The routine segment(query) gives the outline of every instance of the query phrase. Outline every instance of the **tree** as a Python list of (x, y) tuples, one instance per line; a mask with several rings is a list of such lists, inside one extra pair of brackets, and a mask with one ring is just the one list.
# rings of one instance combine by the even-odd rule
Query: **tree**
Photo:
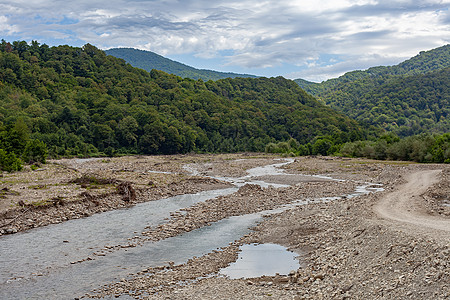
[(7, 153), (4, 149), (0, 149), (0, 168), (1, 170), (10, 172), (14, 171), (18, 171), (22, 170), (22, 162), (13, 152)]
[(119, 121), (118, 128), (122, 143), (126, 146), (132, 146), (136, 147), (137, 145), (137, 137), (136, 132), (138, 128), (138, 124), (136, 120), (131, 116), (128, 116)]
[(333, 143), (333, 142), (328, 139), (319, 139), (313, 144), (312, 149), (312, 151), (314, 155), (320, 154), (321, 155), (326, 155), (328, 154), (328, 150), (332, 147)]
[(23, 156), (22, 155), (24, 161), (30, 164), (38, 162), (46, 164), (46, 158), (47, 160), (48, 151), (47, 146), (42, 142), (38, 140), (30, 140), (25, 147), (24, 151)]
[(8, 132), (8, 138), (9, 146), (7, 150), (7, 151), (17, 153), (15, 154), (20, 155), (24, 149), (28, 141), (29, 137), (29, 130), (23, 118), (19, 118), (14, 124), (13, 128)]
[(177, 129), (173, 126), (169, 126), (171, 127), (168, 127), (164, 134), (165, 139), (161, 146), (161, 152), (165, 154), (173, 154), (177, 153), (181, 150), (182, 146), (182, 140)]

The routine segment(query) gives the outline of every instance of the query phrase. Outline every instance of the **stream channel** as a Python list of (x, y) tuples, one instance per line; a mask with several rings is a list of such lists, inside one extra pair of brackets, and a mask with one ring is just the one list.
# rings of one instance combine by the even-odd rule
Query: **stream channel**
[[(286, 185), (268, 183), (260, 180), (252, 181), (254, 177), (269, 175), (286, 175), (280, 167), (294, 160), (284, 162), (248, 170), (248, 175), (240, 178), (218, 178), (232, 183), (237, 187), (183, 195), (142, 203), (128, 209), (114, 210), (94, 215), (87, 218), (72, 220), (19, 233), (0, 237), (0, 299), (72, 299), (83, 295), (105, 284), (114, 282), (147, 268), (166, 265), (171, 261), (180, 265), (194, 256), (198, 257), (225, 246), (250, 232), (249, 228), (261, 221), (264, 215), (277, 213), (295, 206), (305, 204), (305, 199), (273, 210), (227, 218), (184, 234), (156, 242), (146, 242), (142, 245), (132, 248), (127, 248), (75, 264), (71, 263), (91, 256), (95, 252), (107, 246), (124, 245), (129, 244), (127, 239), (140, 234), (146, 227), (160, 224), (170, 217), (170, 213), (206, 200), (236, 192), (239, 187), (247, 183), (278, 187)], [(380, 190), (370, 184), (359, 187), (352, 196)]]

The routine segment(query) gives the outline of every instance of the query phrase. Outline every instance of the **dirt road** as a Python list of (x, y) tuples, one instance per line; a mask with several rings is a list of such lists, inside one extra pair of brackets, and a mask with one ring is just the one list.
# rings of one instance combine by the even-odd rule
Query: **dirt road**
[[(293, 186), (277, 189), (248, 186), (231, 195), (222, 197), (175, 212), (160, 226), (147, 227), (146, 232), (137, 231), (130, 235), (129, 248), (102, 248), (100, 255), (93, 255), (69, 265), (75, 269), (86, 264), (97, 264), (104, 259), (132, 249), (137, 249), (149, 241), (136, 240), (135, 233), (151, 240), (161, 240), (209, 225), (214, 221), (233, 215), (245, 214), (294, 201), (346, 195), (354, 191), (355, 187), (370, 182), (383, 185), (384, 192), (345, 198), (333, 201), (316, 201), (265, 217), (250, 233), (224, 247), (180, 264), (168, 263), (157, 267), (145, 266), (141, 271), (100, 287), (81, 298), (117, 297), (124, 295), (139, 299), (331, 299), (450, 299), (450, 166), (446, 164), (436, 165), (325, 157), (297, 157), (292, 163), (285, 166), (286, 174), (263, 178), (272, 182), (289, 184)], [(4, 173), (1, 181), (0, 210), (21, 212), (18, 201), (23, 199), (27, 208), (37, 206), (32, 215), (17, 218), (13, 215), (6, 215), (2, 221), (12, 223), (6, 229), (18, 231), (88, 215), (97, 212), (185, 193), (193, 193), (199, 190), (218, 188), (219, 183), (208, 177), (245, 177), (249, 169), (279, 162), (279, 158), (260, 154), (194, 155), (107, 158), (96, 160), (69, 160), (46, 165), (39, 171), (27, 170), (10, 174)], [(298, 253), (301, 267), (287, 274), (241, 279), (229, 279), (219, 274), (220, 269), (237, 260), (240, 244), (273, 243), (282, 245)], [(73, 184), (84, 174), (94, 174), (97, 178), (131, 182), (139, 192), (136, 202), (125, 202), (112, 184)], [(304, 180), (304, 174), (332, 177), (341, 181), (323, 181), (323, 177), (314, 177), (313, 182)], [(46, 199), (64, 198), (64, 205), (46, 204)], [(86, 194), (96, 196), (91, 200), (79, 197)], [(96, 197), (109, 192), (113, 197)]]
[(423, 170), (412, 173), (406, 178), (407, 182), (401, 186), (395, 191), (384, 196), (374, 209), (378, 216), (386, 219), (400, 229), (412, 233), (431, 237), (438, 241), (445, 243), (450, 243), (450, 219), (445, 219), (438, 216), (433, 216), (427, 213), (423, 206), (423, 200), (422, 196), (430, 186), (438, 182), (438, 176), (441, 170)]

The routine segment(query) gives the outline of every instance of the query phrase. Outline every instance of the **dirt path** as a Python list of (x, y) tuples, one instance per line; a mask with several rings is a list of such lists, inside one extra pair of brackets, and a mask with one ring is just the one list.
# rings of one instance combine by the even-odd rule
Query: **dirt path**
[(410, 233), (424, 235), (433, 238), (437, 241), (445, 243), (450, 243), (450, 219), (444, 219), (444, 218), (427, 214), (422, 204), (423, 200), (422, 196), (430, 186), (438, 182), (438, 175), (442, 170), (426, 170), (412, 173), (406, 178), (408, 182), (404, 184), (397, 190), (384, 196), (374, 209), (378, 216), (388, 220), (397, 228)]
[[(218, 210), (232, 211), (236, 205), (243, 209), (261, 206), (266, 199), (268, 203), (292, 199), (312, 199), (320, 197), (316, 192), (325, 192), (324, 188), (328, 186), (329, 196), (349, 193), (335, 188), (339, 185), (352, 191), (355, 186), (367, 182), (383, 184), (387, 192), (326, 202), (315, 202), (267, 217), (247, 235), (225, 247), (179, 265), (146, 269), (119, 282), (113, 282), (86, 296), (94, 298), (127, 294), (138, 299), (303, 299), (450, 299), (450, 274), (448, 233), (448, 222), (436, 227), (445, 216), (440, 219), (427, 215), (426, 211), (441, 215), (441, 205), (447, 213), (448, 206), (443, 206), (450, 194), (449, 167), (445, 165), (426, 165), (341, 159), (337, 158), (305, 158), (301, 157), (285, 167), (290, 174), (302, 174), (325, 175), (346, 180), (341, 182), (299, 182), (289, 188), (277, 189), (261, 189), (248, 186), (231, 196), (212, 201), (208, 206), (193, 207), (178, 215), (174, 214), (165, 227), (155, 228), (154, 236), (149, 229), (149, 236), (165, 238), (167, 233), (180, 234), (186, 228), (199, 228), (193, 223), (204, 220), (207, 224), (210, 216), (216, 216)], [(287, 274), (232, 280), (218, 274), (219, 270), (237, 259), (238, 246), (252, 243), (272, 243), (282, 245), (299, 254), (301, 267)], [(221, 162), (212, 160), (206, 164), (197, 163), (193, 165), (201, 175), (210, 175), (237, 176), (243, 176), (245, 170), (255, 166), (239, 166), (249, 160), (228, 160)], [(289, 179), (283, 176), (263, 179)], [(429, 172), (431, 168), (444, 170)], [(374, 211), (374, 204), (380, 211)]]

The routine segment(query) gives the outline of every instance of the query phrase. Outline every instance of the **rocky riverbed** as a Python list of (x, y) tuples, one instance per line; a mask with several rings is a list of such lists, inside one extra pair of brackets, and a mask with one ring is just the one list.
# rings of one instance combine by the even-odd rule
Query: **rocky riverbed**
[[(139, 299), (450, 299), (450, 260), (449, 231), (441, 231), (426, 235), (427, 231), (416, 233), (413, 227), (381, 218), (374, 211), (374, 205), (407, 182), (409, 174), (425, 170), (442, 170), (438, 175), (437, 182), (419, 196), (425, 214), (448, 221), (450, 208), (447, 204), (450, 186), (448, 165), (423, 165), (399, 162), (381, 162), (365, 160), (322, 157), (302, 157), (285, 166), (286, 173), (297, 175), (262, 179), (292, 186), (279, 188), (244, 185), (235, 193), (211, 199), (172, 213), (171, 217), (161, 224), (147, 228), (137, 237), (130, 237), (130, 245), (139, 246), (148, 242), (167, 239), (205, 226), (228, 217), (263, 211), (299, 200), (314, 200), (305, 205), (292, 207), (280, 213), (268, 215), (247, 235), (226, 246), (178, 265), (171, 263), (158, 267), (150, 267), (91, 292), (83, 297), (99, 297), (127, 295)], [(276, 157), (252, 154), (218, 156), (204, 155), (161, 157), (133, 157), (86, 161), (71, 160), (54, 162), (45, 168), (54, 168), (63, 174), (59, 182), (69, 182), (88, 174), (95, 174), (99, 178), (111, 179), (110, 183), (95, 189), (75, 183), (61, 184), (63, 191), (67, 188), (75, 190), (73, 198), (67, 196), (65, 204), (53, 204), (41, 211), (49, 220), (64, 221), (49, 214), (51, 210), (66, 210), (68, 205), (81, 205), (72, 211), (94, 213), (81, 204), (93, 201), (80, 198), (85, 191), (98, 201), (99, 211), (121, 207), (110, 203), (120, 203), (124, 206), (133, 205), (134, 201), (146, 201), (187, 191), (195, 191), (224, 186), (228, 183), (205, 176), (226, 177), (244, 177), (247, 169), (275, 163)], [(218, 274), (220, 270), (236, 260), (240, 245), (250, 243), (274, 243), (282, 245), (299, 254), (301, 267), (287, 274), (232, 280)], [(16, 186), (10, 181), (31, 177), (33, 170), (20, 174), (4, 175), (4, 186), (11, 194), (5, 193), (4, 201), (10, 201), (14, 207), (3, 209), (4, 214), (29, 207), (17, 207), (20, 197), (40, 183), (29, 180)], [(357, 186), (367, 182), (382, 184), (385, 191), (354, 197), (344, 197), (331, 201), (316, 201), (320, 198), (351, 194)], [(124, 201), (116, 186), (128, 181), (136, 192), (136, 200)], [(30, 228), (17, 226), (22, 222), (19, 216), (15, 221), (16, 231)], [(307, 180), (302, 175), (323, 175)], [(332, 177), (341, 181), (332, 180), (324, 176)], [(11, 192), (19, 190), (20, 196)], [(40, 211), (34, 211), (37, 219)]]
[[(183, 170), (181, 161), (188, 162), (207, 159), (201, 158), (178, 156), (169, 157), (165, 156), (145, 157), (129, 157), (98, 159), (69, 159), (53, 161), (36, 170), (26, 169), (22, 172), (10, 173), (3, 173), (0, 182), (0, 235), (15, 233), (32, 228), (58, 223), (72, 219), (87, 217), (93, 214), (110, 210), (130, 207), (142, 202), (155, 200), (183, 194), (190, 194), (205, 190), (218, 189), (231, 186), (230, 184), (206, 177), (194, 176)], [(127, 183), (131, 191), (125, 192), (118, 187), (121, 183)], [(133, 198), (128, 194), (133, 190)]]

